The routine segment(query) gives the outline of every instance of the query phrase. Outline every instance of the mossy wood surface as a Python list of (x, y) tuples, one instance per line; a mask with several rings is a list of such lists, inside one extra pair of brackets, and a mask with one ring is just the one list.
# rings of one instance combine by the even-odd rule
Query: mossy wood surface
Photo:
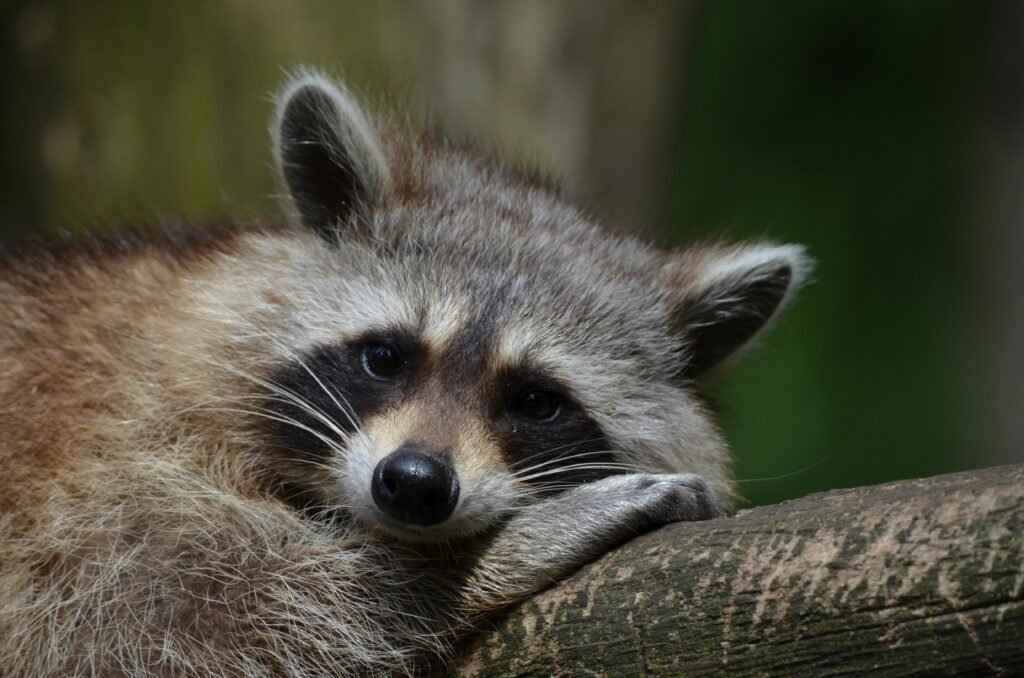
[(671, 525), (634, 540), (496, 620), (464, 653), (457, 673), (506, 676), (593, 675), (638, 676), (693, 675), (721, 673), (793, 675), (928, 674), (1024, 675), (1024, 466), (1011, 466), (813, 495), (796, 501), (739, 512), (737, 516), (709, 522)]

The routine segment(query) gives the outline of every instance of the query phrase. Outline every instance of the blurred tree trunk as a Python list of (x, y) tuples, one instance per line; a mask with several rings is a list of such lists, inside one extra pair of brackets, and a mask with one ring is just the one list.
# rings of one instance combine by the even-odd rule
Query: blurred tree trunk
[(967, 319), (979, 321), (981, 346), (972, 346), (972, 354), (978, 356), (975, 399), (981, 438), (978, 447), (990, 451), (986, 463), (1024, 462), (1024, 4), (1013, 0), (1002, 0), (986, 4), (987, 18), (976, 141), (978, 150), (968, 170), (975, 184), (977, 204), (974, 228), (970, 238), (974, 251), (975, 296), (970, 305), (975, 315)]
[(508, 1), (450, 0), (446, 2), (422, 2), (418, 4), (419, 25), (409, 34), (418, 36), (417, 93), (448, 128), (474, 139), (483, 139), (559, 176), (574, 194), (592, 206), (614, 226), (651, 232), (658, 229), (668, 186), (673, 118), (681, 88), (683, 67), (694, 2), (599, 0), (522, 0)]

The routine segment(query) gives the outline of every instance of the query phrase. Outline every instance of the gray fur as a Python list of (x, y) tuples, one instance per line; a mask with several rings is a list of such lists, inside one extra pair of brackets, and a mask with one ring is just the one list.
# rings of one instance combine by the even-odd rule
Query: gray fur
[[(0, 550), (0, 654), (6, 676), (83, 675), (291, 676), (411, 674), (448, 657), (453, 647), (483, 619), (637, 534), (669, 522), (719, 517), (736, 495), (729, 450), (695, 389), (708, 375), (687, 370), (697, 353), (731, 361), (788, 302), (810, 268), (801, 248), (758, 243), (660, 252), (634, 239), (608, 235), (544, 183), (388, 116), (367, 116), (343, 87), (305, 72), (288, 83), (279, 100), (273, 140), (294, 223), (283, 230), (248, 226), (216, 237), (211, 245), (168, 245), (156, 237), (137, 250), (76, 250), (64, 260), (50, 253), (19, 261), (0, 260), (0, 401), (8, 404), (0, 424)], [(555, 455), (543, 464), (515, 470), (495, 424), (503, 375), (527, 364), (564, 386), (602, 435), (601, 462)], [(417, 338), (432, 356), (411, 390), (362, 417), (326, 374), (310, 373), (323, 406), (313, 407), (273, 379), (285, 365), (302, 377), (312, 354), (383, 328), (398, 328)], [(462, 489), (451, 519), (433, 527), (389, 522), (370, 498), (370, 477), (378, 461), (412, 438), (445, 451)], [(272, 451), (265, 424), (274, 419), (309, 433), (326, 448), (314, 461)], [(707, 327), (738, 318), (744, 323), (724, 351), (708, 353), (699, 345)], [(571, 487), (543, 487), (544, 473), (589, 465), (599, 479)], [(282, 488), (298, 484), (331, 519), (296, 512)], [(328, 183), (294, 163), (323, 160)], [(302, 422), (271, 408), (282, 403), (304, 407)], [(306, 116), (284, 135), (291, 111)], [(293, 107), (295, 96), (311, 96), (316, 105)]]

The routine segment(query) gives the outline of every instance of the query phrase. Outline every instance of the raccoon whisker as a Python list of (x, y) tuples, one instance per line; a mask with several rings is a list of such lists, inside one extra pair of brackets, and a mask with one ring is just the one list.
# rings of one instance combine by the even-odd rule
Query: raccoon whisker
[[(344, 437), (345, 433), (332, 418), (315, 405), (299, 395), (275, 382), (251, 375), (247, 375), (249, 379), (255, 383), (264, 387), (272, 394), (276, 394), (279, 398), (268, 398), (273, 402), (281, 402), (294, 405), (313, 416), (316, 420), (323, 424), (339, 437)], [(358, 429), (358, 424), (342, 410), (349, 420), (354, 429)]]
[[(337, 422), (319, 408), (293, 392), (272, 382), (267, 382), (268, 389), (273, 388), (274, 392), (282, 394), (269, 396), (251, 395), (226, 397), (205, 401), (205, 403), (215, 402), (250, 401), (255, 400), (262, 403), (270, 402), (293, 405), (312, 416), (318, 421), (326, 426), (333, 433), (342, 438), (346, 437), (346, 432), (338, 426)], [(274, 413), (281, 415), (280, 411)], [(267, 407), (262, 409), (266, 411)]]
[(241, 414), (259, 417), (269, 420), (293, 426), (312, 435), (329, 447), (334, 452), (340, 454), (344, 454), (344, 449), (338, 442), (331, 439), (319, 432), (289, 417), (275, 413), (262, 412), (257, 410), (240, 408), (221, 407), (219, 408), (203, 408), (207, 411), (214, 411), (232, 414)]
[[(271, 393), (281, 396), (291, 403), (308, 412), (333, 430), (340, 434), (341, 430), (329, 416), (309, 401), (290, 390), (273, 381), (252, 375), (243, 374), (239, 375), (265, 388)], [(348, 418), (351, 425), (357, 430), (358, 423), (343, 408), (342, 412)]]
[(264, 335), (288, 355), (294, 361), (313, 379), (316, 384), (329, 398), (346, 419), (349, 425), (354, 429), (359, 428), (360, 423), (355, 415), (354, 409), (344, 395), (326, 385), (301, 357), (298, 353), (268, 332)]
[(283, 399), (279, 397), (268, 397), (267, 401), (275, 403), (291, 404), (299, 406), (305, 412), (312, 416), (340, 438), (347, 438), (348, 436), (345, 430), (341, 428), (335, 420), (314, 405), (302, 399), (297, 397), (299, 402), (288, 399)]
[[(529, 465), (516, 470), (512, 475), (517, 476), (524, 474), (532, 473), (543, 468), (558, 464), (562, 464), (571, 460), (608, 454), (608, 450), (592, 450), (594, 451), (566, 452), (556, 456), (544, 459), (538, 463)], [(579, 444), (585, 444), (593, 441), (584, 441)]]
[[(566, 459), (565, 453), (560, 454), (548, 459), (550, 455), (561, 450), (568, 450), (570, 454), (575, 454), (575, 449), (581, 448), (593, 442), (598, 442), (602, 439), (599, 437), (594, 437), (590, 438), (585, 438), (581, 440), (572, 440), (551, 448), (550, 448), (539, 454), (546, 458), (546, 462), (551, 461)], [(605, 452), (600, 450), (595, 452), (586, 451), (579, 453), (584, 455), (601, 454)]]
[[(534, 477), (519, 481), (524, 483), (541, 484), (545, 484), (545, 482), (537, 482), (544, 477), (551, 477), (557, 480), (565, 480), (565, 476), (569, 476), (574, 472), (582, 472), (584, 471), (592, 473), (596, 471), (606, 471), (612, 473), (621, 473), (629, 471), (633, 469), (624, 467), (592, 466), (584, 466), (579, 468), (567, 469), (558, 473), (546, 473), (544, 476)], [(581, 484), (578, 479), (574, 484)]]
[[(276, 393), (285, 397), (312, 414), (317, 411), (321, 416), (316, 418), (332, 428), (336, 427), (331, 418), (304, 399), (277, 383), (251, 373), (227, 362), (218, 360), (211, 357), (198, 355), (204, 363), (262, 387), (272, 393)], [(344, 405), (334, 396), (344, 397), (329, 390), (292, 349), (284, 344), (272, 334), (236, 312), (232, 312), (233, 317), (246, 323), (255, 330), (264, 338), (268, 339), (285, 352), (313, 377), (329, 396), (353, 429), (359, 429), (360, 423), (347, 400)], [(115, 332), (139, 341), (155, 344), (156, 343), (136, 334), (127, 333), (117, 327), (107, 327), (110, 331)], [(191, 358), (198, 357), (190, 352), (179, 350), (182, 355)], [(170, 348), (161, 344), (159, 349), (164, 350)]]
[[(353, 430), (359, 429), (361, 423), (356, 416), (352, 407), (344, 397), (338, 394), (344, 402), (344, 406), (319, 379), (318, 379), (310, 368), (300, 361), (300, 365), (312, 376), (317, 383), (328, 395), (346, 421)], [(333, 422), (334, 421), (329, 415), (308, 401), (287, 389), (273, 382), (267, 382), (274, 391), (283, 394), (287, 393), (289, 397), (294, 398), (305, 408), (311, 412), (318, 412), (323, 418)]]
[[(310, 376), (316, 383), (327, 395), (353, 428), (357, 429), (359, 425), (354, 416), (354, 410), (344, 395), (328, 387), (300, 357), (296, 357), (295, 360)], [(345, 403), (339, 402), (339, 397)]]
[[(345, 451), (344, 444), (347, 438), (344, 433), (340, 433), (342, 440), (335, 440), (313, 429), (290, 417), (271, 412), (249, 411), (251, 415), (291, 426), (313, 435), (324, 444), (333, 452), (339, 455), (343, 455)], [(247, 412), (244, 410), (235, 410), (238, 412)], [(294, 450), (297, 452), (306, 452), (303, 450)]]
[(514, 476), (516, 480), (527, 481), (551, 475), (563, 474), (573, 470), (603, 469), (612, 470), (624, 470), (634, 468), (630, 465), (622, 462), (618, 462), (582, 461), (584, 462), (573, 463), (553, 468), (548, 468), (527, 474), (521, 474)]
[[(273, 381), (256, 375), (212, 357), (198, 355), (204, 363), (262, 387), (271, 393), (280, 396), (274, 400), (290, 404), (306, 412), (317, 421), (323, 424), (333, 433), (343, 439), (347, 436), (332, 417), (295, 392)], [(261, 335), (285, 350), (329, 395), (337, 408), (353, 430), (359, 429), (359, 422), (350, 407), (346, 408), (300, 359), (294, 351), (267, 331), (243, 318), (237, 312), (233, 314), (245, 321)], [(129, 337), (134, 340), (148, 342), (144, 337), (126, 332), (118, 328), (110, 328), (110, 330)], [(336, 447), (332, 447), (336, 451), (341, 451)]]
[(600, 441), (601, 437), (594, 437), (580, 440), (575, 440), (545, 450), (543, 454), (548, 455), (567, 448), (573, 448)]
[[(517, 472), (522, 473), (529, 472), (554, 464), (562, 463), (572, 459), (608, 453), (603, 450), (587, 450), (579, 451), (575, 448), (600, 440), (601, 439), (595, 438), (589, 440), (575, 441), (571, 443), (553, 448), (537, 455), (542, 459), (534, 464), (520, 468)], [(550, 456), (549, 455), (558, 450), (566, 450), (563, 452)]]
[(761, 482), (771, 482), (790, 478), (807, 472), (817, 467), (831, 458), (832, 454), (829, 453), (808, 465), (796, 470), (774, 476), (755, 478), (739, 478), (736, 482), (741, 484)]
[[(106, 329), (134, 340), (158, 346), (161, 351), (175, 350), (183, 356), (191, 359), (199, 357), (204, 363), (262, 387), (268, 391), (283, 396), (299, 407), (308, 411), (335, 432), (342, 433), (332, 419), (309, 402), (279, 384), (246, 371), (227, 362), (185, 351), (154, 342), (140, 335), (127, 332), (120, 328), (105, 325)], [(250, 321), (234, 313), (237, 318), (246, 322), (264, 337), (269, 339), (288, 352), (293, 358), (295, 353), (267, 331), (257, 326)], [(351, 408), (347, 409), (333, 397), (331, 398), (354, 429), (358, 429), (360, 423)], [(303, 364), (304, 369), (310, 369)]]
[[(246, 400), (253, 400), (277, 402), (295, 405), (312, 416), (326, 427), (341, 440), (346, 440), (348, 436), (333, 420), (314, 406), (286, 389), (279, 389), (286, 397), (268, 396), (248, 396), (220, 397), (203, 401), (192, 407), (179, 410), (176, 414), (181, 414), (196, 410), (217, 411), (207, 406), (211, 404), (227, 402), (228, 403)], [(255, 414), (268, 412), (280, 417), (286, 417), (286, 415), (263, 408), (254, 408), (246, 411)], [(299, 426), (298, 421), (291, 421), (294, 425)]]
[(515, 493), (515, 497), (522, 499), (537, 497), (544, 497), (556, 492), (561, 492), (570, 490), (579, 486), (578, 483), (565, 483), (561, 484), (548, 484), (541, 486), (521, 488)]
[(632, 470), (633, 467), (626, 464), (616, 463), (581, 463), (547, 470), (537, 473), (524, 476), (517, 476), (515, 479), (521, 482), (531, 482), (543, 477), (567, 475), (577, 471), (615, 471), (615, 472)]
[[(234, 318), (248, 325), (279, 349), (290, 359), (296, 362), (315, 382), (331, 400), (338, 409), (348, 420), (349, 424), (354, 428), (358, 428), (359, 424), (354, 417), (354, 411), (347, 399), (339, 392), (328, 387), (306, 363), (298, 353), (290, 346), (283, 342), (273, 333), (257, 324), (257, 322), (251, 318), (246, 317), (222, 303), (218, 305), (225, 311), (232, 313)], [(344, 405), (338, 399), (344, 401)]]

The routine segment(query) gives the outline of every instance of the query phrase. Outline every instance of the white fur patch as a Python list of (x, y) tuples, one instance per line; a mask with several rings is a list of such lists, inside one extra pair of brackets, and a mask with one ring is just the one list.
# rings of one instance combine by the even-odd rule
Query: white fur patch
[(694, 285), (698, 290), (718, 287), (729, 288), (729, 283), (758, 278), (787, 266), (792, 273), (786, 292), (772, 316), (777, 315), (789, 302), (797, 290), (803, 285), (813, 268), (813, 263), (807, 255), (804, 247), (799, 245), (754, 244), (731, 247), (710, 257), (705, 261)]

